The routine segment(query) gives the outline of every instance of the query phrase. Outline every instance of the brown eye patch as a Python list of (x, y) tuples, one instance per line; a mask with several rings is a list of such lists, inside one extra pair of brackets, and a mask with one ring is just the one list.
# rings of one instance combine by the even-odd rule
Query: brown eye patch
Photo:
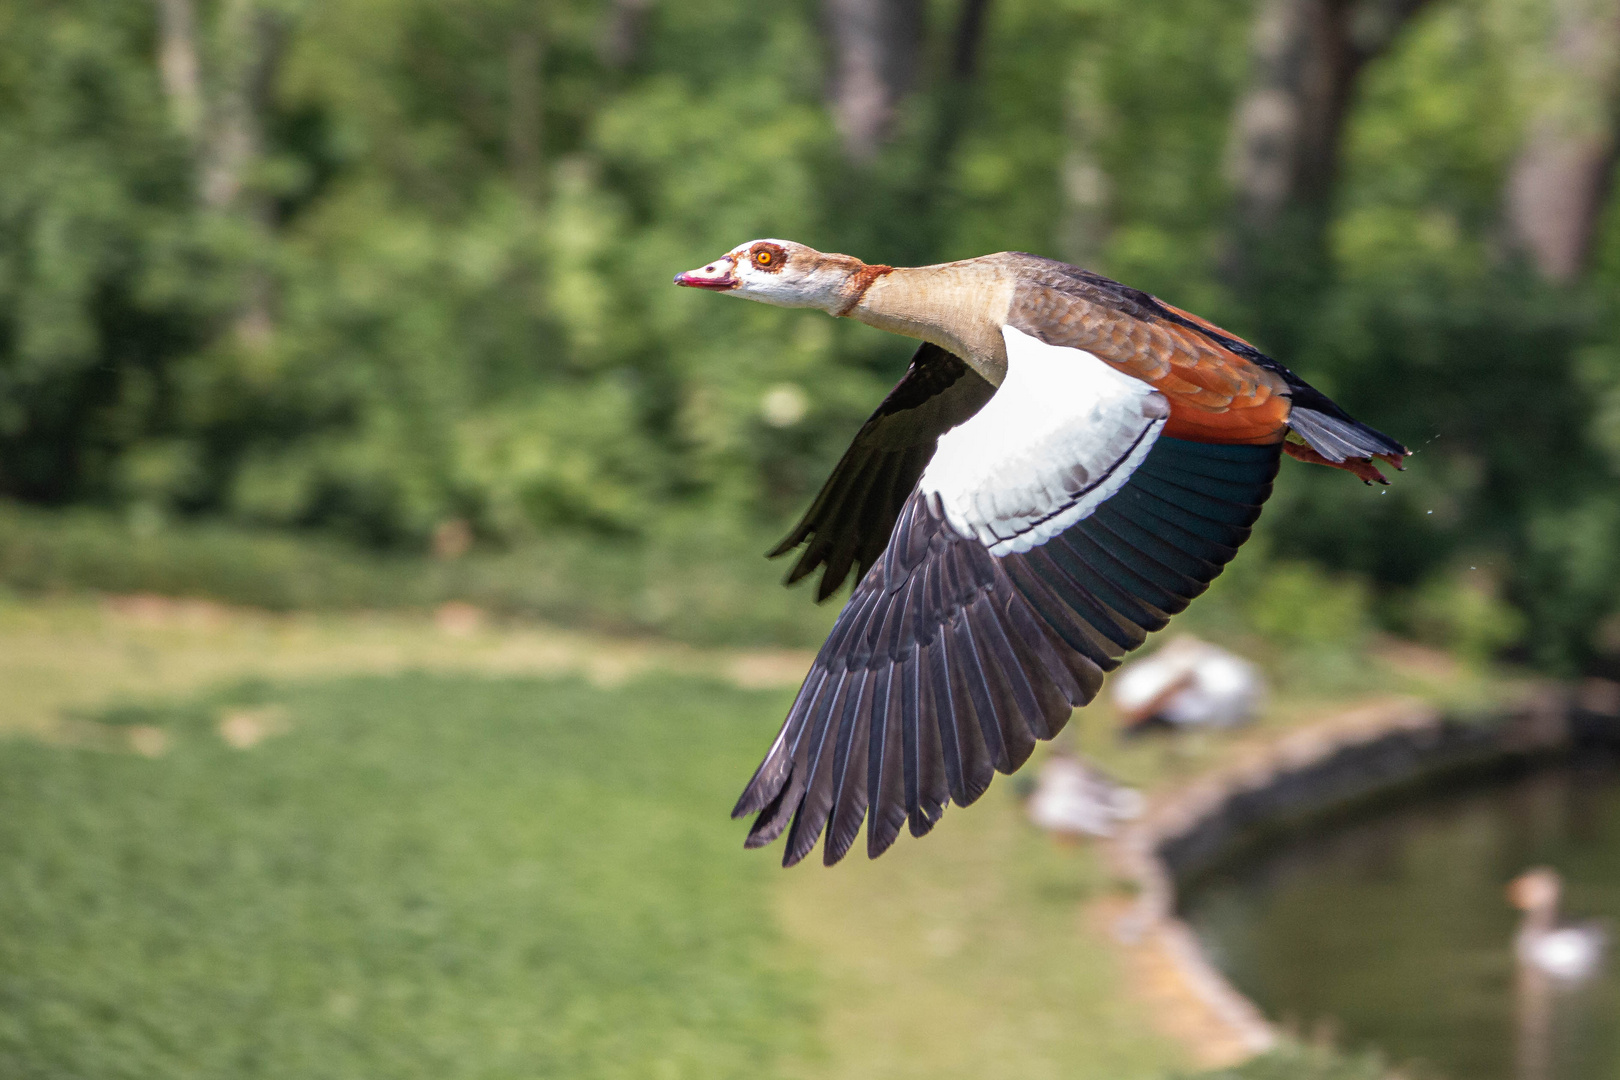
[(787, 258), (786, 253), (781, 247), (771, 244), (760, 244), (751, 249), (750, 259), (757, 268), (771, 272), (776, 272), (781, 269)]

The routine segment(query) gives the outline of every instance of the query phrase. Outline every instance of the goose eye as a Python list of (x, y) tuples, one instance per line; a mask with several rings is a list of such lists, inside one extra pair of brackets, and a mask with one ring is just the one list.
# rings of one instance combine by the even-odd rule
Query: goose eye
[(780, 272), (784, 267), (787, 260), (787, 254), (779, 245), (763, 243), (749, 249), (749, 260), (755, 268), (772, 274)]

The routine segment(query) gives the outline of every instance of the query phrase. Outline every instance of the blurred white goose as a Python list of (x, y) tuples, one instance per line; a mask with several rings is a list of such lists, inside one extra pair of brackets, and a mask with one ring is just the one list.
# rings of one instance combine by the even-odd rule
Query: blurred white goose
[(1177, 727), (1227, 727), (1247, 722), (1262, 709), (1265, 696), (1265, 680), (1256, 665), (1191, 635), (1181, 635), (1142, 660), (1126, 665), (1114, 677), (1111, 687), (1114, 703), (1124, 725), (1131, 728), (1157, 718)]
[(1515, 938), (1516, 955), (1520, 965), (1567, 982), (1581, 981), (1591, 977), (1598, 969), (1607, 945), (1607, 933), (1602, 926), (1592, 923), (1558, 926), (1558, 909), (1562, 888), (1561, 877), (1555, 870), (1543, 867), (1524, 872), (1507, 887), (1510, 903), (1526, 913)]
[(1034, 791), (1027, 805), (1028, 817), (1036, 826), (1061, 837), (1114, 836), (1120, 822), (1140, 816), (1145, 802), (1140, 792), (1125, 786), (1078, 758), (1055, 752), (1040, 769)]

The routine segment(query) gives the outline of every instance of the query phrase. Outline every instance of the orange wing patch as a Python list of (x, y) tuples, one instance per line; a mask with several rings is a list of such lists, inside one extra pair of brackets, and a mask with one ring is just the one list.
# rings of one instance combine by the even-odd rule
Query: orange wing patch
[(1172, 412), (1164, 434), (1196, 441), (1224, 443), (1269, 444), (1283, 440), (1291, 404), (1281, 377), (1181, 326), (1159, 322), (1154, 329), (1171, 344), (1167, 374), (1157, 385), (1169, 400)]
[(1285, 437), (1289, 403), (1286, 398), (1274, 397), (1267, 402), (1267, 407), (1230, 409), (1219, 412), (1211, 412), (1180, 405), (1175, 397), (1170, 397), (1171, 415), (1162, 433), (1171, 437), (1206, 443), (1265, 445), (1280, 442)]
[(1133, 351), (1102, 358), (1153, 385), (1168, 397), (1172, 412), (1164, 433), (1173, 437), (1205, 442), (1253, 444), (1269, 444), (1283, 440), (1291, 404), (1282, 377), (1220, 346), (1192, 330), (1172, 323), (1138, 321), (1120, 313), (1113, 318), (1133, 324), (1136, 332), (1127, 334)]
[[(1191, 328), (1156, 319), (1144, 319), (1056, 290), (1036, 287), (1018, 296), (1020, 322), (1041, 328), (1041, 337), (1052, 343), (1085, 349), (1119, 370), (1154, 386), (1167, 397), (1172, 411), (1164, 433), (1177, 438), (1214, 443), (1267, 444), (1283, 441), (1291, 403), (1282, 377), (1221, 346)], [(1198, 325), (1224, 335), (1223, 331), (1204, 320), (1164, 305)]]
[(1249, 347), (1255, 348), (1250, 342), (1192, 313), (1169, 304), (1155, 297), (1161, 307), (1192, 322), (1210, 332), (1229, 338)]

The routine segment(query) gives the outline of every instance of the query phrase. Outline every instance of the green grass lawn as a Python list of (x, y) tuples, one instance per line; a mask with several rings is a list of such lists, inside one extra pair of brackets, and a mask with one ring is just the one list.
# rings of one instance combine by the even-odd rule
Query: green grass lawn
[[(162, 729), (167, 749), (153, 757), (53, 745), (22, 736), (0, 741), (0, 1078), (41, 1078), (703, 1078), (1158, 1080), (1179, 1073), (1184, 1052), (1157, 1032), (1123, 985), (1115, 954), (1083, 913), (1113, 886), (1092, 849), (1058, 849), (1023, 824), (1011, 785), (1003, 780), (976, 807), (954, 810), (927, 841), (903, 843), (881, 861), (781, 872), (774, 852), (745, 852), (725, 813), (791, 695), (667, 675), (603, 689), (579, 680), (417, 674), (242, 684), (171, 705), (103, 710), (100, 722)], [(1376, 1073), (1284, 1055), (1222, 1077), (1368, 1077)], [(248, 749), (231, 749), (220, 728), (232, 715), (254, 717), (269, 737)]]
[[(706, 545), (550, 547), (436, 563), (203, 525), (136, 532), (94, 514), (50, 515), (0, 503), (0, 1080), (203, 1077), (789, 1077), (811, 1080), (1158, 1080), (1183, 1074), (1189, 1051), (1157, 1025), (1096, 911), (1121, 893), (1093, 847), (1059, 848), (1027, 826), (1009, 780), (917, 842), (905, 839), (882, 860), (781, 872), (776, 851), (746, 853), (725, 813), (777, 726), (805, 657), (758, 651), (763, 642), (815, 643), (834, 611), (773, 585), (782, 568)], [(1278, 699), (1255, 727), (1230, 735), (1119, 743), (1105, 703), (1081, 712), (1066, 736), (1126, 781), (1152, 789), (1190, 778), (1260, 740), (1376, 692), (1404, 691), (1454, 703), (1500, 696), (1500, 681), (1426, 651), (1247, 638), (1236, 586), (1206, 598), (1185, 626), (1224, 641), (1236, 633), (1277, 679)], [(1290, 1050), (1218, 1076), (1238, 1080), (1370, 1079), (1376, 1064)], [(277, 709), (288, 730), (248, 750), (231, 750), (217, 731), (222, 715), (241, 707)], [(482, 604), (493, 617), (456, 633), (412, 612), (454, 598)], [(602, 625), (755, 647), (733, 654), (580, 632)], [(89, 588), (214, 597), (283, 611), (96, 599)], [(84, 721), (162, 729), (168, 752), (150, 758), (127, 752), (155, 746)], [(573, 630), (512, 621), (517, 613), (550, 615)], [(1281, 610), (1318, 609), (1322, 588)]]
[[(577, 682), (418, 676), (242, 690), (185, 707), (111, 716), (166, 728), (171, 749), (156, 760), (10, 741), (0, 745), (0, 1069), (5, 1078), (108, 1077), (753, 1077), (779, 1075), (785, 1059), (812, 1056), (817, 982), (779, 940), (769, 902), (774, 865), (742, 851), (723, 813), (756, 748), (759, 712), (781, 698), (681, 680), (604, 692)], [(269, 701), (283, 708), (291, 730), (248, 750), (230, 750), (214, 730), (223, 708)]]

